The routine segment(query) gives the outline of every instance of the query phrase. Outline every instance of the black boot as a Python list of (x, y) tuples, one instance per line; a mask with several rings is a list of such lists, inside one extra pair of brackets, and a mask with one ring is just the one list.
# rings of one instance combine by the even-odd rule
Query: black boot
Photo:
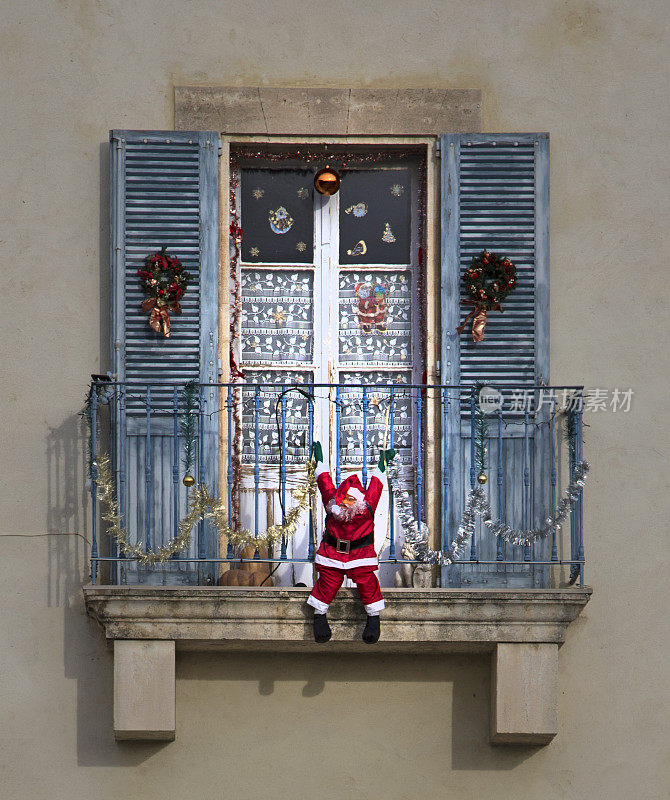
[(314, 638), (317, 643), (324, 643), (330, 640), (332, 634), (328, 623), (326, 614), (322, 614), (314, 613), (313, 624)]
[(369, 615), (367, 617), (367, 622), (362, 635), (363, 640), (367, 643), (377, 643), (380, 637), (380, 618), (378, 614), (373, 616)]

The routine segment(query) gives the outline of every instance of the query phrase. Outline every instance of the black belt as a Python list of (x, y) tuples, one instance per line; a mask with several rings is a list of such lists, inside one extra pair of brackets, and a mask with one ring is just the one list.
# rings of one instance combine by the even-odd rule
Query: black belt
[(323, 536), (323, 541), (336, 549), (337, 553), (349, 554), (353, 550), (369, 545), (374, 544), (374, 534), (370, 533), (358, 539), (354, 540), (339, 539), (326, 531)]

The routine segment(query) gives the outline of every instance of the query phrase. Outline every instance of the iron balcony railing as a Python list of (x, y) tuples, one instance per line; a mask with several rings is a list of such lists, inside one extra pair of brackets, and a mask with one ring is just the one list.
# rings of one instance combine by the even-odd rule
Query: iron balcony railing
[[(350, 471), (357, 471), (366, 485), (380, 448), (396, 450), (397, 475), (375, 524), (383, 528), (384, 538), (378, 545), (382, 583), (391, 581), (399, 564), (418, 562), (403, 547), (405, 518), (397, 516), (397, 492), (410, 497), (415, 525), (429, 524), (432, 548), (447, 550), (456, 535), (469, 492), (482, 486), (495, 518), (517, 529), (532, 530), (547, 522), (582, 458), (582, 386), (507, 386), (481, 387), (378, 382), (358, 384), (264, 383), (142, 384), (96, 378), (90, 385), (85, 413), (89, 430), (89, 463), (92, 516), (91, 576), (93, 582), (216, 583), (225, 567), (251, 560), (271, 563), (274, 585), (310, 584), (314, 556), (322, 531), (323, 509), (319, 498), (302, 517), (290, 541), (284, 537), (274, 551), (245, 554), (224, 539), (210, 518), (197, 519), (190, 542), (166, 561), (151, 564), (118, 545), (118, 536), (107, 535), (112, 512), (127, 541), (144, 552), (153, 551), (178, 537), (190, 504), (190, 479), (223, 505), (228, 526), (248, 529), (255, 539), (272, 523), (282, 522), (292, 505), (292, 491), (303, 482), (313, 441), (320, 438), (337, 485)], [(518, 546), (492, 536), (481, 520), (458, 562), (438, 570), (437, 582), (443, 586), (541, 587), (584, 581), (583, 511), (581, 489), (570, 505), (569, 522), (548, 538)], [(100, 464), (108, 454), (112, 486), (101, 486)]]

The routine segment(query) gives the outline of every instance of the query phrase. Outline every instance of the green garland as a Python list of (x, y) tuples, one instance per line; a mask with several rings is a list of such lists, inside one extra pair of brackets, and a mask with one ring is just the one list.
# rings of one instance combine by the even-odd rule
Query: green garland
[(145, 258), (145, 268), (136, 271), (142, 286), (149, 296), (141, 304), (142, 310), (151, 312), (149, 322), (152, 329), (157, 333), (163, 332), (166, 337), (170, 337), (170, 313), (182, 314), (180, 302), (191, 278), (190, 274), (184, 269), (178, 258), (169, 255), (165, 245), (161, 250)]
[(182, 391), (182, 398), (184, 410), (179, 419), (179, 430), (184, 446), (184, 450), (183, 463), (186, 475), (191, 473), (195, 460), (195, 453), (197, 429), (197, 412), (199, 399), (198, 394), (198, 381), (192, 380), (186, 383)]
[(492, 310), (503, 311), (501, 303), (514, 288), (517, 281), (516, 266), (507, 258), (485, 250), (478, 256), (473, 257), (471, 265), (462, 275), (465, 297), (461, 300), (461, 304), (474, 306), (461, 325), (456, 328), (458, 335), (462, 334), (470, 320), (472, 320), (472, 338), (474, 343), (483, 341), (487, 320), (487, 313)]
[(477, 404), (475, 415), (475, 426), (476, 432), (475, 437), (475, 464), (480, 473), (485, 472), (487, 465), (487, 451), (488, 421), (485, 415)]
[[(568, 408), (563, 413), (565, 417), (565, 421), (563, 431), (563, 438), (568, 448), (569, 460), (572, 469), (575, 469), (577, 453), (577, 412), (572, 408)], [(570, 570), (570, 574), (568, 586), (574, 585), (579, 577), (581, 570), (581, 564), (572, 564)]]
[(475, 386), (473, 391), (477, 399), (474, 406), (475, 461), (474, 465), (478, 472), (478, 479), (480, 483), (484, 483), (486, 478), (487, 456), (488, 419), (482, 410), (479, 401), (479, 394), (484, 385), (480, 383)]
[(570, 458), (570, 463), (574, 464), (576, 457), (577, 418), (577, 412), (573, 409), (569, 409), (564, 412), (565, 416), (564, 434), (564, 440), (567, 444)]
[(515, 265), (506, 257), (498, 255), (487, 250), (483, 250), (479, 255), (473, 257), (470, 267), (465, 270), (462, 276), (462, 282), (471, 302), (481, 305), (488, 310), (499, 309), (499, 305), (515, 287), (517, 280), (517, 271)]
[[(93, 417), (92, 410), (93, 404), (92, 400), (93, 396), (93, 388), (91, 387), (85, 399), (84, 407), (80, 413), (85, 422), (87, 431), (87, 471), (88, 479), (91, 480), (93, 476), (93, 451), (92, 447)], [(99, 419), (99, 413), (96, 417), (96, 434), (98, 438), (100, 434)]]

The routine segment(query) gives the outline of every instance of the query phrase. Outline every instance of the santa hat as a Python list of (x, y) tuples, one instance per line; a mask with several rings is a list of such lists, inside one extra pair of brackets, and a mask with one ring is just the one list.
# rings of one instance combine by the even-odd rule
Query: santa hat
[(365, 497), (364, 488), (357, 474), (354, 474), (347, 477), (339, 486), (336, 492), (335, 499), (335, 503), (339, 506), (347, 494), (359, 501), (363, 501)]

